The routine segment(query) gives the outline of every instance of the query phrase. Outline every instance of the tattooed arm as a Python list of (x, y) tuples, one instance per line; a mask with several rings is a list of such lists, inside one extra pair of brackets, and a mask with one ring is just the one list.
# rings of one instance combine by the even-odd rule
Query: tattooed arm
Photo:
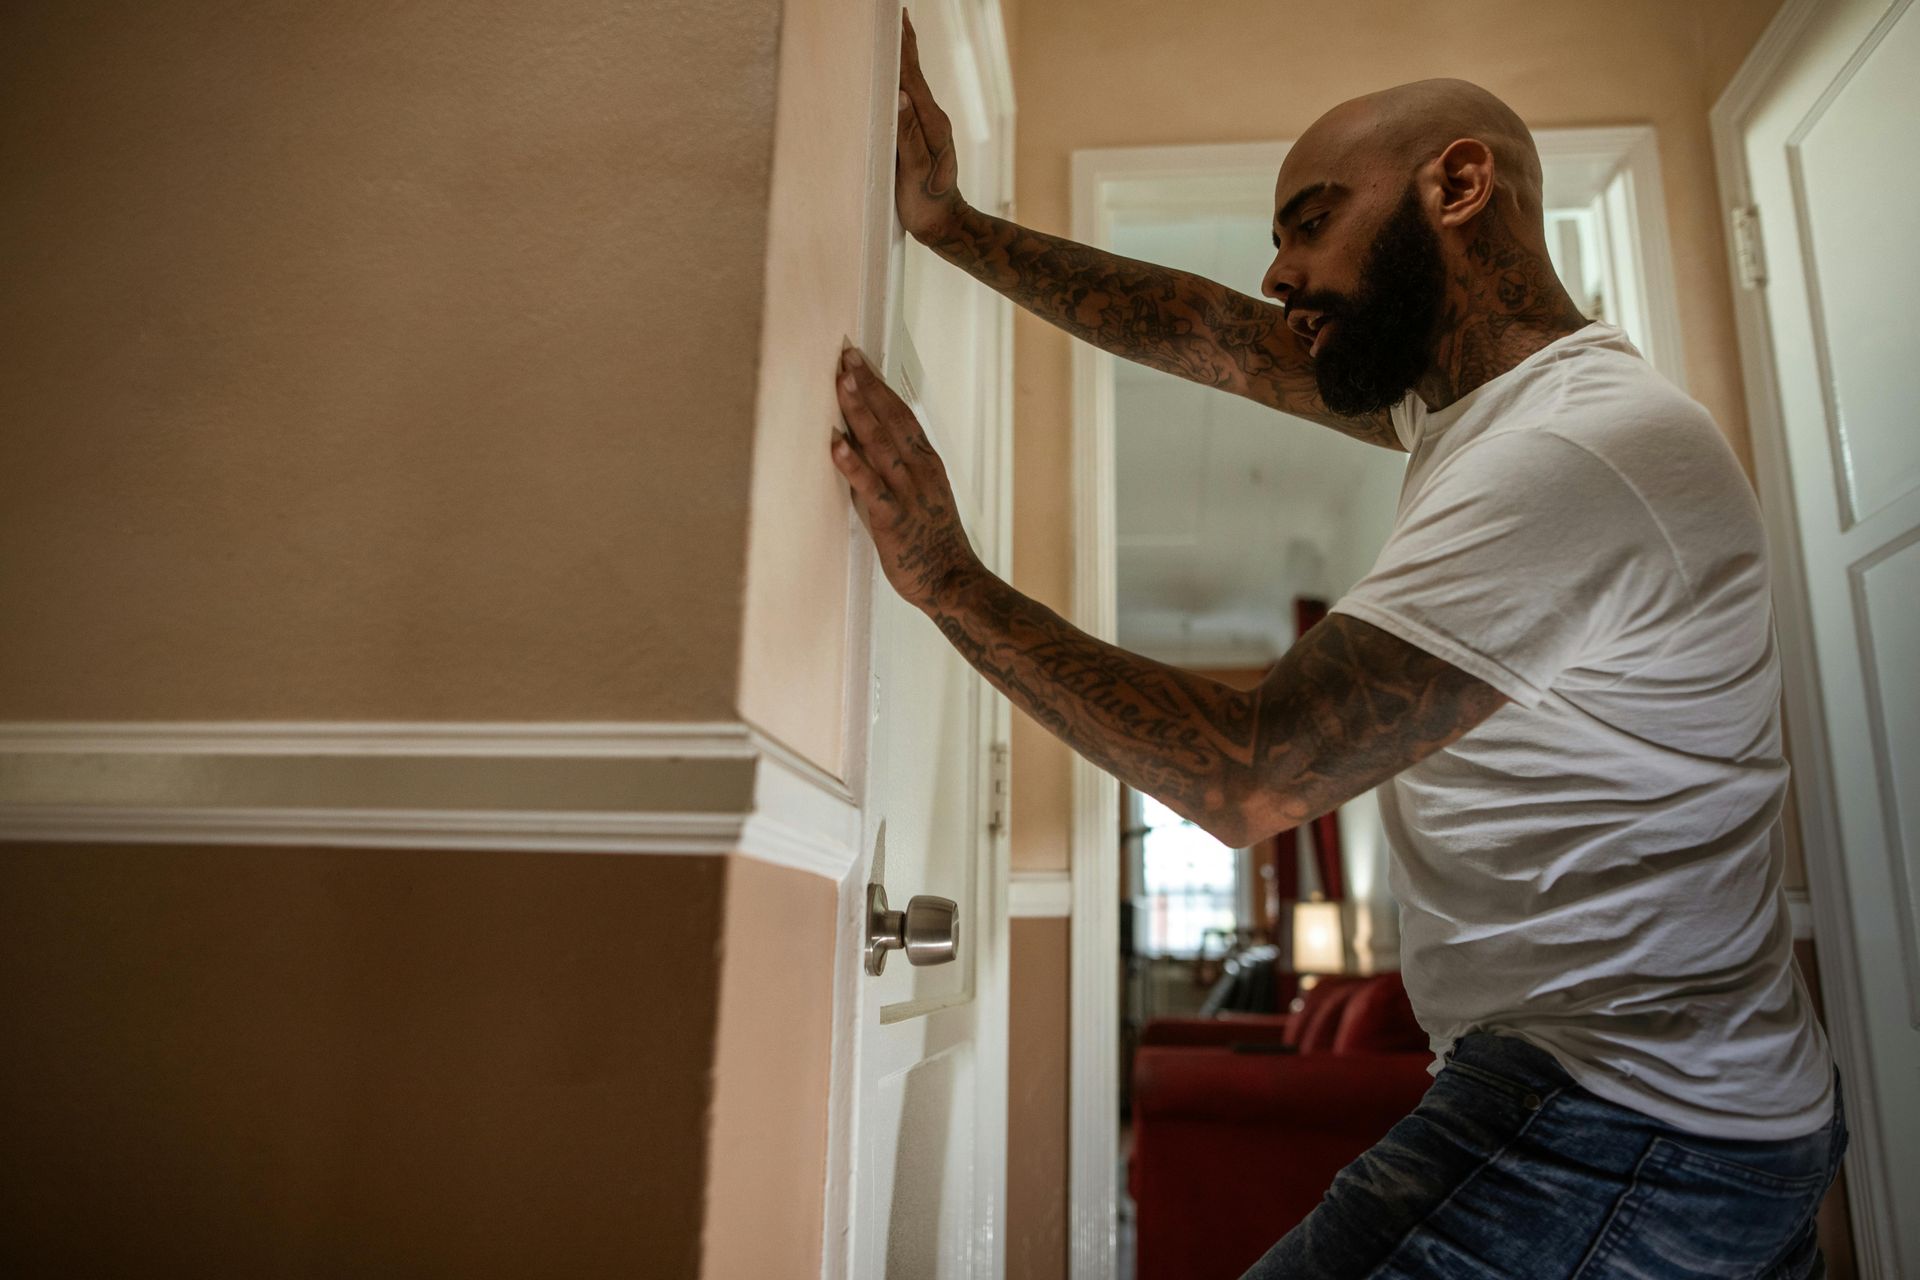
[(1090, 636), (987, 570), (966, 537), (943, 462), (905, 402), (851, 349), (836, 379), (837, 396), (850, 430), (830, 446), (887, 579), (904, 600), (925, 612), (963, 656), (1012, 702), (1090, 760), (1236, 847), (1317, 816), (1457, 739), (1507, 700), (1490, 686), (1391, 634), (1343, 614), (1331, 614), (1294, 644), (1259, 688), (1247, 692), (1127, 651)]
[(1008, 698), (1081, 754), (1133, 787), (1160, 800), (1230, 846), (1241, 847), (1308, 821), (1394, 775), (1466, 733), (1508, 700), (1484, 682), (1368, 623), (1336, 612), (1306, 632), (1256, 689), (1244, 691), (1100, 642), (982, 568), (956, 573), (923, 608), (962, 655)]
[(1285, 325), (1280, 307), (1191, 273), (1127, 258), (1011, 223), (970, 207), (960, 193), (952, 126), (921, 73), (911, 19), (903, 21), (895, 183), (896, 208), (904, 227), (922, 244), (1041, 318), (1116, 355), (1321, 423), (1361, 440), (1395, 450), (1402, 449), (1385, 410), (1358, 418), (1333, 415), (1322, 402), (1304, 346)]
[(1396, 450), (1403, 449), (1385, 410), (1356, 418), (1332, 414), (1320, 400), (1312, 367), (1298, 338), (1285, 326), (1282, 308), (1192, 273), (1124, 257), (1009, 222), (962, 204), (944, 228), (922, 239), (930, 249), (1041, 318), (1116, 355), (1329, 426), (1361, 441)]

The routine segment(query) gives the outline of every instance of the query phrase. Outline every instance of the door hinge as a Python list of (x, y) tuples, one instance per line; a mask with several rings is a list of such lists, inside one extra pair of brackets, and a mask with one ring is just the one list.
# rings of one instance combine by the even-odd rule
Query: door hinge
[(1007, 743), (996, 742), (991, 745), (990, 763), (989, 833), (997, 837), (1008, 829), (1009, 787), (1009, 747)]
[(1759, 226), (1759, 209), (1750, 205), (1730, 211), (1736, 258), (1741, 285), (1748, 289), (1759, 289), (1767, 283)]

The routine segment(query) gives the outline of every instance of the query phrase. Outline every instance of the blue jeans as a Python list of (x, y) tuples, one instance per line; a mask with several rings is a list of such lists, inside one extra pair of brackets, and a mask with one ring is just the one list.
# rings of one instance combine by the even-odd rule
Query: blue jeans
[(1548, 1053), (1516, 1037), (1478, 1032), (1462, 1037), (1421, 1103), (1380, 1141), (1339, 1173), (1319, 1206), (1254, 1264), (1241, 1279), (1485, 1280), (1605, 1280), (1728, 1277), (1786, 1280), (1825, 1276), (1825, 1265), (1815, 1238), (1815, 1213), (1838, 1168), (1848, 1138), (1837, 1087), (1833, 1120), (1813, 1135), (1778, 1141), (1731, 1140), (1694, 1135), (1598, 1097), (1575, 1083)]

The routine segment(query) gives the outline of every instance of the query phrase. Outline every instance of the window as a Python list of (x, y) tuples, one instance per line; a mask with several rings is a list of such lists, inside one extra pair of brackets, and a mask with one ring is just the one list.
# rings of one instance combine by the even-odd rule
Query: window
[[(1136, 827), (1142, 829), (1137, 900), (1143, 910), (1138, 925), (1143, 935), (1136, 944), (1145, 953), (1184, 956), (1196, 955), (1207, 929), (1233, 930), (1236, 926), (1241, 852), (1225, 845), (1151, 796), (1133, 792), (1140, 811)], [(1211, 953), (1220, 954), (1222, 943), (1216, 938), (1208, 946)]]

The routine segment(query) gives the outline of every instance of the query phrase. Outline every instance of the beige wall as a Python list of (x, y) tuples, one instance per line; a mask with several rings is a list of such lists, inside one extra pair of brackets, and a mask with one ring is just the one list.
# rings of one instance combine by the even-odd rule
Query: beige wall
[(0, 20), (0, 350), (0, 718), (725, 719), (734, 709), (772, 138), (778, 0), (564, 0), (535, 6), (479, 0), (296, 7), (102, 0), (20, 0)]
[(693, 1274), (698, 1262), (724, 859), (448, 851), (11, 844), (0, 855), (0, 1107), (0, 1273), (19, 1276), (487, 1276)]
[[(1017, 23), (1018, 221), (1057, 234), (1071, 234), (1069, 158), (1075, 148), (1290, 139), (1336, 101), (1422, 76), (1449, 75), (1477, 81), (1504, 98), (1534, 127), (1652, 123), (1658, 131), (1690, 392), (1712, 412), (1744, 461), (1751, 461), (1706, 112), (1776, 9), (1778, 0), (1625, 0), (1604, 4), (1541, 4), (1533, 0), (1466, 0), (1444, 5), (1391, 0), (1357, 0), (1336, 12), (1291, 0), (1232, 0), (1180, 7), (1145, 0), (1055, 0), (1021, 6)], [(1062, 612), (1071, 606), (1071, 466), (1070, 337), (1022, 312), (1016, 322), (1015, 582), (1021, 589)], [(1021, 869), (1065, 869), (1068, 861), (1071, 753), (1029, 717), (1014, 717), (1012, 864)], [(1066, 1093), (1063, 1075), (1049, 1091), (1021, 1061), (1051, 1062), (1052, 1046), (1015, 1038), (1015, 1068), (1029, 1083), (1010, 1120), (1010, 1167), (1055, 1165), (1053, 1127), (1029, 1121), (1051, 1115)], [(1049, 1198), (1036, 1188), (1009, 1203), (1010, 1239), (1044, 1239), (1061, 1212), (1064, 1184)], [(1038, 966), (1065, 979), (1065, 969), (1015, 936), (1014, 982)], [(1009, 1270), (1011, 1280), (1064, 1275), (1063, 1251)], [(1259, 281), (1226, 282), (1254, 294)]]
[[(0, 720), (752, 721), (839, 773), (849, 506), (825, 452), (838, 347), (856, 332), (874, 4), (852, 0), (581, 0), (277, 7), (74, 0), (9, 4), (0, 20), (0, 346)], [(13, 845), (0, 860), (0, 1025), (6, 1027), (2, 1250), (160, 1272), (333, 1275), (388, 1268), (412, 1274), (817, 1274), (825, 1151), (835, 893), (831, 882), (745, 859)]]

